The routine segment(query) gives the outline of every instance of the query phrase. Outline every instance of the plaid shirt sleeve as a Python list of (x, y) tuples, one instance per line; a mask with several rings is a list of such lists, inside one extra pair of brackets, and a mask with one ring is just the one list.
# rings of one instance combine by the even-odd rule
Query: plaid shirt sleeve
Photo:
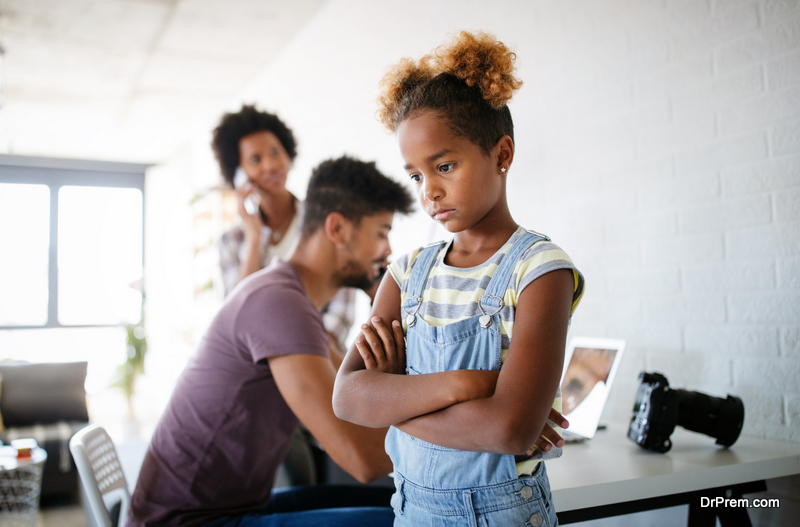
[(219, 259), (221, 274), (225, 296), (227, 296), (234, 288), (238, 281), (240, 262), (239, 250), (244, 242), (244, 233), (241, 229), (235, 228), (224, 233), (219, 242)]
[(355, 311), (355, 304), (356, 290), (352, 288), (341, 288), (327, 306), (325, 306), (321, 312), (325, 328), (336, 337), (341, 349), (346, 349), (346, 340), (354, 321)]

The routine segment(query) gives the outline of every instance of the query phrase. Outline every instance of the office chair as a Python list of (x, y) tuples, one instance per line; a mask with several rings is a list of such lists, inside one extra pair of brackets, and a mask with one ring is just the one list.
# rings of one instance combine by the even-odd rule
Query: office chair
[(96, 425), (91, 425), (82, 429), (71, 438), (69, 446), (85, 491), (92, 518), (95, 524), (102, 527), (114, 527), (125, 524), (130, 500), (130, 496), (125, 477), (120, 464), (114, 444), (103, 427)]

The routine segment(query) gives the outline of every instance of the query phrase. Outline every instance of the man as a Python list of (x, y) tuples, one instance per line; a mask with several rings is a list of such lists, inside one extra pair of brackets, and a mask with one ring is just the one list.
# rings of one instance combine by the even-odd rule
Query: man
[[(329, 357), (328, 338), (319, 313), (341, 287), (370, 288), (386, 266), (390, 250), (388, 236), (395, 212), (409, 213), (413, 201), (401, 185), (380, 173), (373, 164), (346, 157), (324, 162), (314, 170), (308, 187), (301, 241), (288, 262), (279, 261), (242, 281), (227, 299), (180, 378), (150, 443), (132, 499), (129, 525), (286, 525), (323, 517), (326, 525), (351, 523), (364, 525), (391, 524), (393, 512), (388, 508), (350, 508), (346, 502), (338, 501), (339, 508), (285, 513), (270, 501), (272, 483), (299, 420), (315, 436), (331, 459), (361, 482), (368, 482), (392, 471), (382, 443), (387, 429), (368, 429), (335, 418), (331, 402), (336, 371)], [(314, 491), (320, 505), (325, 486)]]

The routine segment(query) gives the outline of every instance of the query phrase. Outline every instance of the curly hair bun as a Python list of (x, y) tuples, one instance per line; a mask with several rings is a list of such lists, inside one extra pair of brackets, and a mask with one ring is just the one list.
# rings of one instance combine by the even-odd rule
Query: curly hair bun
[(378, 113), (379, 120), (393, 132), (400, 120), (403, 101), (414, 89), (428, 81), (435, 76), (434, 69), (431, 64), (431, 55), (426, 55), (417, 62), (409, 58), (404, 58), (385, 75), (379, 84), (381, 92), (378, 99), (379, 108)]
[(450, 43), (439, 47), (435, 50), (436, 63), (440, 72), (449, 73), (465, 81), (468, 86), (477, 86), (486, 101), (495, 109), (501, 109), (522, 85), (522, 81), (514, 76), (514, 62), (517, 56), (491, 34), (481, 32), (474, 34), (463, 31)]
[(403, 59), (387, 73), (381, 82), (381, 93), (378, 100), (379, 104), (378, 117), (393, 132), (399, 123), (404, 100), (415, 88), (424, 84), (441, 74), (449, 74), (461, 79), (470, 87), (477, 87), (485, 101), (495, 110), (503, 108), (521, 86), (523, 82), (514, 75), (516, 54), (494, 36), (484, 32), (473, 33), (462, 31), (449, 42), (436, 48), (432, 54), (423, 56), (417, 63), (407, 57)]

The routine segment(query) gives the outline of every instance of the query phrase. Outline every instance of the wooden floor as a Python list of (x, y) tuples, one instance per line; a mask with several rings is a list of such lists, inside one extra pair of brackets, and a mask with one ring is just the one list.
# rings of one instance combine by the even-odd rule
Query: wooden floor
[(38, 517), (37, 527), (87, 527), (88, 524), (83, 510), (80, 504), (68, 505), (48, 506), (40, 510)]

